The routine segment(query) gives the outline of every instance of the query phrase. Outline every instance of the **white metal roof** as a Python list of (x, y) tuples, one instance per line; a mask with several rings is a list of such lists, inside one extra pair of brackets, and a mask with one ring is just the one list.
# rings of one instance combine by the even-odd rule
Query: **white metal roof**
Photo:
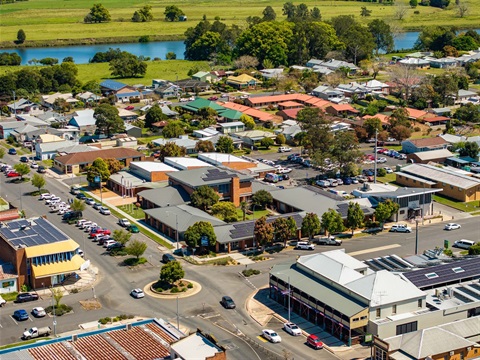
[(216, 346), (202, 335), (195, 333), (171, 345), (172, 350), (176, 352), (182, 359), (206, 359), (212, 357), (216, 354), (222, 351)]
[(236, 156), (230, 154), (218, 153), (214, 152), (216, 153), (202, 153), (198, 155), (198, 159), (210, 163), (214, 165), (220, 165), (226, 163), (239, 163), (237, 162), (246, 163), (250, 163), (249, 161)]
[(209, 164), (196, 158), (188, 157), (168, 157), (164, 158), (164, 163), (172, 166), (176, 168), (181, 170), (185, 170), (189, 168), (198, 167), (211, 167), (213, 166)]
[(158, 172), (175, 171), (179, 171), (173, 167), (161, 162), (147, 161), (142, 161), (140, 162), (133, 162), (129, 165), (133, 168), (131, 169), (137, 168), (142, 169), (149, 172), (154, 172), (154, 171)]

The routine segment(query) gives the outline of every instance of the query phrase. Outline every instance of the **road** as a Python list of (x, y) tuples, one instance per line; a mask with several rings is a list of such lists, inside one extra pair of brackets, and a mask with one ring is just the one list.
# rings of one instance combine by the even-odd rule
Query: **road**
[[(332, 359), (333, 355), (325, 351), (317, 352), (306, 346), (299, 346), (299, 339), (282, 334), (283, 343), (279, 344), (264, 343), (256, 337), (261, 333), (261, 328), (248, 314), (244, 305), (255, 289), (268, 285), (268, 272), (274, 264), (295, 261), (296, 257), (310, 252), (295, 250), (286, 250), (272, 255), (270, 260), (257, 263), (248, 267), (260, 270), (261, 274), (250, 278), (250, 284), (237, 274), (244, 268), (239, 266), (195, 266), (182, 261), (187, 278), (199, 282), (202, 286), (201, 292), (195, 296), (178, 300), (180, 324), (193, 330), (198, 327), (213, 334), (229, 348), (229, 359), (247, 359), (265, 358), (257, 348), (254, 352), (251, 347), (235, 335), (237, 329), (254, 341), (281, 356), (283, 348), (301, 359)], [(80, 323), (95, 321), (103, 317), (130, 314), (147, 317), (160, 317), (176, 324), (177, 304), (175, 300), (161, 300), (147, 296), (139, 301), (128, 296), (132, 288), (144, 286), (158, 279), (161, 264), (160, 259), (162, 254), (157, 244), (140, 234), (134, 236), (147, 241), (148, 247), (145, 256), (149, 263), (133, 268), (122, 266), (123, 259), (108, 256), (101, 247), (87, 239), (86, 235), (74, 226), (62, 223), (59, 215), (48, 213), (48, 209), (42, 202), (27, 194), (35, 190), (30, 183), (17, 184), (5, 182), (5, 175), (0, 174), (0, 192), (15, 205), (23, 208), (28, 216), (44, 215), (64, 232), (79, 243), (86, 255), (99, 270), (99, 279), (95, 286), (95, 293), (103, 308), (99, 310), (84, 310), (78, 301), (93, 298), (93, 293), (90, 289), (63, 297), (62, 302), (74, 307), (74, 314), (57, 317), (57, 333), (75, 330)], [(409, 234), (385, 233), (344, 241), (343, 248), (361, 260), (394, 253), (401, 256), (413, 255), (415, 247), (415, 232)], [(478, 220), (471, 218), (458, 221), (463, 227), (459, 230), (445, 232), (442, 223), (419, 228), (419, 252), (442, 245), (445, 238), (452, 241), (464, 238), (478, 241), (480, 236)], [(53, 319), (49, 317), (42, 319), (31, 319), (19, 324), (10, 317), (15, 309), (23, 308), (29, 311), (35, 306), (48, 306), (52, 299), (46, 298), (36, 302), (19, 305), (10, 303), (0, 310), (0, 344), (10, 343), (18, 340), (25, 327), (52, 325)], [(84, 218), (95, 219), (99, 225), (112, 229), (120, 228), (114, 216), (103, 216), (88, 206), (84, 213)], [(48, 177), (46, 189), (67, 200), (70, 180), (67, 185)], [(218, 303), (222, 295), (230, 295), (238, 305), (236, 310), (226, 310)], [(317, 246), (314, 252), (332, 250), (327, 246)], [(12, 159), (7, 155), (5, 160), (11, 163)]]

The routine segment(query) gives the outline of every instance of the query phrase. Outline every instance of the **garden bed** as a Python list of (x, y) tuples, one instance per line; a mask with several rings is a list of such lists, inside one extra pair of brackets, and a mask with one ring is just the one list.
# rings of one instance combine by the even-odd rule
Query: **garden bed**
[(151, 291), (157, 294), (166, 295), (176, 295), (180, 293), (185, 293), (192, 289), (194, 284), (189, 281), (183, 279), (178, 281), (173, 284), (169, 284), (161, 281), (160, 280), (156, 282), (151, 285)]

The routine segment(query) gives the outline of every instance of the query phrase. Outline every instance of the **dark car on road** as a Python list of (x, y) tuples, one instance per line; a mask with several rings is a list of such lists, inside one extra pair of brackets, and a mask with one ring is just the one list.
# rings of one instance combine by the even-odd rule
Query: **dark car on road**
[(39, 166), (37, 170), (38, 173), (46, 173), (46, 168), (43, 166)]
[(82, 200), (84, 200), (88, 197), (85, 195), (86, 194), (80, 193), (76, 195), (76, 198)]
[(12, 155), (16, 155), (17, 153), (16, 149), (15, 148), (11, 148), (8, 150), (8, 154)]
[(175, 257), (171, 254), (167, 253), (162, 256), (162, 262), (166, 264), (167, 263), (171, 262), (176, 261)]
[(17, 294), (16, 302), (19, 303), (33, 301), (38, 300), (38, 298), (39, 298), (37, 294), (27, 293)]
[(225, 307), (223, 308), (230, 309), (235, 309), (236, 307), (235, 303), (231, 297), (227, 296), (223, 296), (220, 303)]
[(118, 242), (115, 243), (111, 245), (107, 246), (106, 251), (108, 252), (116, 250), (120, 250), (126, 247), (125, 246), (125, 245)]
[(27, 163), (29, 161), (27, 157), (26, 156), (22, 156), (20, 159), (20, 162)]

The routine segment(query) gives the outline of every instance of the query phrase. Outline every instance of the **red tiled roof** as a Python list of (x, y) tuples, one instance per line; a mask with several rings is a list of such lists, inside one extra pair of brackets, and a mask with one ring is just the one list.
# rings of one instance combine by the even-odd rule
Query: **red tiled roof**
[(149, 323), (151, 324), (146, 324), (146, 327), (164, 340), (168, 343), (171, 344), (176, 341), (175, 339), (163, 330), (161, 329), (156, 325)]
[(159, 358), (168, 356), (170, 354), (169, 350), (162, 345), (144, 330), (137, 327), (133, 327), (129, 330), (118, 330), (109, 332), (109, 336), (127, 351), (137, 359), (148, 360), (158, 359)]
[(57, 161), (65, 165), (82, 164), (91, 163), (98, 158), (108, 159), (109, 158), (122, 159), (138, 157), (144, 158), (144, 154), (137, 151), (133, 149), (128, 148), (118, 147), (119, 148), (106, 149), (86, 152), (74, 153), (62, 156), (55, 157), (55, 161)]
[(389, 124), (389, 116), (382, 114), (378, 114), (374, 115), (365, 115), (361, 118), (365, 120), (367, 119), (376, 118), (378, 118), (381, 122), (383, 124)]
[(119, 351), (114, 347), (101, 335), (98, 334), (83, 338), (79, 338), (76, 342), (69, 342), (73, 347), (87, 359), (98, 359), (121, 360), (125, 360), (129, 359), (126, 357)]
[(168, 121), (159, 121), (152, 124), (153, 127), (159, 127), (157, 128), (164, 127), (168, 124)]
[(292, 119), (296, 119), (298, 114), (298, 112), (302, 110), (302, 108), (296, 108), (292, 109), (287, 109), (281, 110), (281, 112), (288, 116), (288, 117)]
[(284, 102), (278, 103), (279, 106), (288, 107), (304, 107), (304, 105), (294, 101), (286, 101)]
[(28, 351), (33, 358), (37, 360), (76, 360), (75, 356), (72, 355), (62, 343), (54, 343), (49, 345), (28, 349)]
[(424, 111), (423, 110), (419, 110), (411, 108), (405, 108), (405, 109), (407, 112), (409, 117), (411, 118), (418, 119), (428, 114)]
[(328, 106), (331, 107), (335, 109), (337, 111), (347, 111), (355, 113), (359, 113), (359, 111), (354, 108), (350, 105), (348, 104), (332, 104)]
[(446, 121), (450, 120), (450, 118), (443, 116), (434, 116), (436, 115), (428, 116), (428, 115), (424, 117), (419, 120), (426, 122), (431, 122)]
[(442, 138), (440, 137), (433, 137), (431, 138), (412, 139), (408, 140), (408, 141), (415, 145), (417, 147), (424, 147), (435, 146), (439, 145), (448, 144), (448, 142)]
[(264, 121), (273, 120), (274, 116), (273, 115), (261, 110), (255, 109), (250, 107), (235, 103), (231, 102), (218, 102), (220, 105), (224, 107), (229, 109), (236, 110), (252, 117), (260, 121)]

